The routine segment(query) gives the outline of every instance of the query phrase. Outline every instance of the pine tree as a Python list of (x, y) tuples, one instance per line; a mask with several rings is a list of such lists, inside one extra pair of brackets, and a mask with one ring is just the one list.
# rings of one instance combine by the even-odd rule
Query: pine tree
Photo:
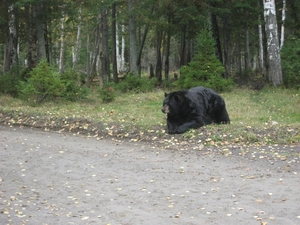
[(222, 78), (222, 74), (226, 71), (224, 67), (215, 54), (216, 50), (215, 45), (215, 41), (212, 37), (212, 33), (207, 29), (203, 29), (199, 34), (197, 38), (197, 52), (192, 61), (186, 66), (181, 67), (180, 72), (180, 77), (177, 83), (178, 87), (188, 89), (197, 86), (205, 86), (213, 89), (218, 91), (222, 91), (228, 89), (232, 85), (232, 81), (230, 79), (226, 80), (227, 79)]

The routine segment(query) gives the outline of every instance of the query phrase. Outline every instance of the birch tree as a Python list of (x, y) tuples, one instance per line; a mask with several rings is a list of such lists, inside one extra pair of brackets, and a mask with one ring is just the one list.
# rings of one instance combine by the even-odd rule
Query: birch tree
[(59, 72), (62, 73), (63, 73), (64, 67), (63, 69), (64, 63), (64, 48), (65, 40), (64, 42), (65, 32), (65, 16), (63, 16), (63, 18), (61, 20), (61, 43), (60, 47), (59, 64)]
[(275, 86), (280, 86), (282, 83), (282, 70), (281, 66), (280, 49), (278, 36), (276, 15), (275, 0), (263, 0), (264, 11), (265, 27), (265, 31), (267, 40), (267, 44), (268, 66), (268, 72), (267, 70), (269, 81)]
[(259, 21), (258, 27), (259, 41), (259, 68), (263, 70), (264, 70), (264, 56), (263, 41), (263, 36), (261, 20), (261, 16), (260, 15), (258, 19)]
[(283, 0), (282, 14), (282, 18), (281, 31), (280, 46), (280, 50), (283, 46), (284, 42), (284, 38), (285, 26), (284, 27), (285, 20), (286, 14), (285, 16), (286, 6), (286, 0)]
[[(118, 73), (123, 73), (125, 70), (125, 40), (124, 35), (125, 29), (123, 23), (121, 26), (121, 33), (118, 28), (118, 24), (116, 24), (116, 46), (117, 64), (117, 69)], [(119, 33), (121, 36), (121, 53), (119, 50), (120, 43), (119, 38)]]
[(117, 60), (117, 44), (116, 40), (117, 36), (116, 25), (116, 3), (113, 3), (112, 6), (112, 54), (113, 74), (113, 79), (116, 84), (118, 81), (118, 74), (117, 67), (118, 69)]

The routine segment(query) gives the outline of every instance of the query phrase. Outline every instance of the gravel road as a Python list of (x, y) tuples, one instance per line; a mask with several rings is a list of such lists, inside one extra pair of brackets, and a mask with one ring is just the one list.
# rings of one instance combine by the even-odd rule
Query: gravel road
[(172, 224), (189, 225), (216, 224), (285, 225), (300, 225), (300, 162), (292, 162), (288, 168), (283, 162), (270, 163), (266, 160), (250, 160), (241, 156), (233, 156), (228, 157), (212, 152), (192, 150), (179, 151), (152, 146), (148, 143), (131, 143), (124, 141), (101, 140), (64, 133), (47, 132), (22, 128), (17, 128), (0, 125), (0, 224), (18, 225), (22, 224), (35, 225), (73, 224), (122, 225), (168, 225)]

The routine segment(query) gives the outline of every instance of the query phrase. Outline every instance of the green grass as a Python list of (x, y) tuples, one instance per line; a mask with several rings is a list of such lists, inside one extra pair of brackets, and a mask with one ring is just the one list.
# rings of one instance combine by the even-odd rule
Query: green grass
[[(193, 130), (179, 136), (183, 139), (202, 141), (208, 144), (257, 143), (264, 144), (288, 144), (300, 141), (300, 136), (299, 132), (300, 124), (300, 96), (299, 91), (284, 89), (267, 88), (259, 92), (246, 89), (234, 89), (233, 91), (220, 94), (224, 97), (231, 120), (231, 125), (209, 125), (197, 130)], [(34, 117), (34, 120), (49, 118), (48, 121), (61, 120), (65, 121), (69, 119), (91, 121), (88, 123), (102, 123), (104, 129), (112, 125), (117, 126), (122, 126), (124, 132), (129, 132), (132, 128), (136, 132), (145, 132), (150, 131), (156, 133), (161, 133), (164, 137), (168, 136), (162, 132), (166, 127), (166, 116), (161, 111), (162, 102), (164, 98), (164, 90), (158, 90), (154, 92), (133, 94), (135, 93), (117, 93), (116, 99), (110, 103), (102, 103), (95, 91), (93, 92), (86, 101), (76, 102), (47, 102), (37, 107), (33, 107), (22, 101), (5, 95), (0, 96), (0, 112), (2, 112), (2, 117), (9, 115), (15, 117), (14, 122), (18, 119), (23, 120), (28, 117)]]

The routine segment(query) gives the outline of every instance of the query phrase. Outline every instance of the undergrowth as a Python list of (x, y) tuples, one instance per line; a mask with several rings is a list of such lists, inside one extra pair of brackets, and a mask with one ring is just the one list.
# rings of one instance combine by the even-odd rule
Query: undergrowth
[[(261, 92), (245, 89), (235, 89), (230, 92), (221, 93), (226, 102), (227, 108), (231, 121), (231, 125), (209, 125), (196, 130), (192, 130), (182, 135), (175, 135), (174, 138), (181, 138), (189, 140), (193, 142), (200, 142), (208, 144), (235, 144), (239, 143), (282, 144), (287, 144), (299, 142), (300, 138), (299, 130), (300, 126), (300, 110), (299, 91), (286, 89), (265, 88)], [(115, 97), (114, 101), (107, 103), (103, 103), (94, 90), (88, 97), (86, 101), (74, 102), (67, 101), (55, 102), (45, 102), (44, 104), (34, 107), (18, 99), (5, 95), (0, 95), (0, 113), (2, 121), (5, 121), (4, 115), (13, 115), (13, 117), (28, 118), (33, 117), (37, 120), (47, 120), (47, 118), (54, 118), (52, 124), (57, 120), (64, 120), (69, 121), (70, 118), (79, 121), (90, 121), (89, 123), (99, 123), (104, 124), (103, 129), (113, 130), (120, 136), (126, 136), (125, 132), (143, 136), (143, 134), (153, 135), (161, 137), (172, 137), (166, 133), (166, 115), (161, 112), (162, 102), (164, 98), (164, 90), (158, 89), (154, 91), (145, 93), (139, 93), (131, 92), (127, 93), (115, 92)]]

